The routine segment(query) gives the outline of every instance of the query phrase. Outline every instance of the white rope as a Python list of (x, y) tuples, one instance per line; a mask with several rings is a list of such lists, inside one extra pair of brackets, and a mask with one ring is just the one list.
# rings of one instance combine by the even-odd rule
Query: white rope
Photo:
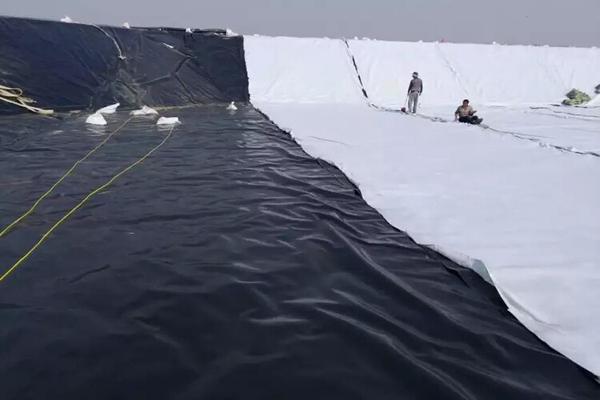
[(36, 102), (32, 99), (24, 96), (23, 90), (19, 88), (12, 88), (0, 85), (0, 100), (26, 109), (32, 112), (44, 115), (50, 115), (54, 113), (54, 111), (50, 109), (43, 109), (30, 105)]
[(98, 25), (90, 25), (96, 28), (102, 32), (112, 41), (116, 48), (119, 54), (118, 58), (122, 60), (125, 60), (126, 58), (123, 54), (123, 53), (116, 39)]

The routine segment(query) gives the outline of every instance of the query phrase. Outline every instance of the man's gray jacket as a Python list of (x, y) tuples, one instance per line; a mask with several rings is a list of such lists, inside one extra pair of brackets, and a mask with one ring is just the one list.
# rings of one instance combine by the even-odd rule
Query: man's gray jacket
[(419, 92), (417, 93), (422, 94), (423, 88), (423, 83), (421, 79), (419, 78), (413, 78), (409, 84), (408, 93), (415, 92)]

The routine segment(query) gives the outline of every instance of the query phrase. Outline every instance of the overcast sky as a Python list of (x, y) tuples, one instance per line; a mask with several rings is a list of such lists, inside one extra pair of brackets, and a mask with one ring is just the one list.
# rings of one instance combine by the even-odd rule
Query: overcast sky
[(359, 0), (110, 0), (0, 0), (0, 14), (55, 19), (68, 15), (73, 19), (82, 22), (119, 25), (127, 21), (133, 26), (169, 26), (203, 28), (229, 28), (239, 33), (252, 34), (328, 37), (366, 37), (391, 40), (426, 41), (442, 40), (458, 42), (545, 44), (568, 46), (600, 46), (600, 0)]

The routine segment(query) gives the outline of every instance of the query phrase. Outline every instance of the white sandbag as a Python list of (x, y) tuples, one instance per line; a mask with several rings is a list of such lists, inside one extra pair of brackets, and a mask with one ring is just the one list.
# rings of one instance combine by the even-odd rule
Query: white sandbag
[(136, 116), (159, 115), (158, 114), (158, 112), (154, 109), (145, 105), (140, 109), (131, 111), (129, 115)]
[(97, 113), (102, 114), (111, 114), (115, 113), (117, 109), (120, 105), (120, 103), (115, 103), (115, 104), (104, 107), (98, 110), (97, 109)]
[(102, 114), (101, 114), (97, 112), (88, 117), (86, 120), (87, 125), (88, 124), (97, 125), (107, 125), (107, 123), (105, 119)]
[(180, 122), (178, 117), (162, 117), (157, 121), (157, 125), (170, 125), (179, 124)]

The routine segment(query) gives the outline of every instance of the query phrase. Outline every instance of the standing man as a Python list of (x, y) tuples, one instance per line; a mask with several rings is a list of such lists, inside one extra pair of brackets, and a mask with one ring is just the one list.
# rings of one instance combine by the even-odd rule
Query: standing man
[(423, 88), (423, 83), (419, 76), (418, 72), (414, 72), (412, 76), (414, 78), (410, 82), (408, 89), (408, 112), (416, 113), (417, 109), (419, 96), (422, 94)]

